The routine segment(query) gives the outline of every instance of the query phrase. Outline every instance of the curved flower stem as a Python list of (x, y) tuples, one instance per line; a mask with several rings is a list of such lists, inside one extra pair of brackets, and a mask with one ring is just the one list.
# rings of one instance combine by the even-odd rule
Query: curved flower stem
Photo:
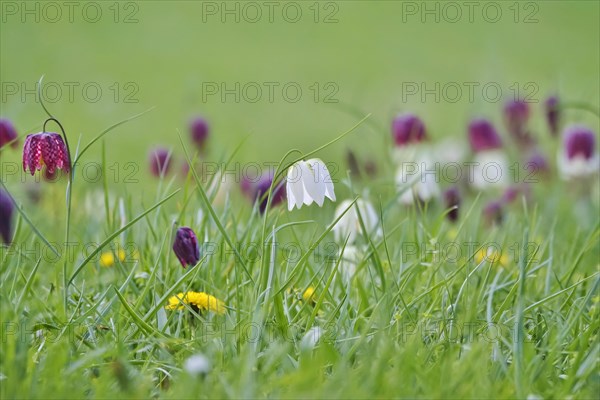
[(561, 106), (559, 106), (560, 109), (567, 110), (571, 109), (576, 110), (580, 110), (587, 111), (593, 114), (598, 117), (600, 117), (600, 112), (597, 108), (592, 105), (588, 103), (582, 102), (566, 102)]
[[(70, 166), (70, 171), (68, 175), (68, 182), (66, 192), (66, 222), (64, 238), (64, 247), (69, 243), (70, 233), (70, 229), (72, 188), (75, 165), (74, 164)], [(43, 75), (38, 82), (38, 100), (49, 118), (43, 123), (43, 130), (45, 133), (46, 124), (51, 121), (57, 124), (61, 131), (66, 146), (69, 163), (71, 163), (71, 152), (67, 136), (63, 126), (49, 111), (44, 104), (41, 91)], [(65, 318), (68, 316), (68, 286), (67, 269), (68, 257), (64, 257), (62, 276), (63, 274), (63, 303)]]

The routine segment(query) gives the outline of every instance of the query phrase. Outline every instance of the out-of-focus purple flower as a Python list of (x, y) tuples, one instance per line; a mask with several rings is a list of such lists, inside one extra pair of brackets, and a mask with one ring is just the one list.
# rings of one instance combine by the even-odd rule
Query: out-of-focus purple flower
[(31, 134), (26, 137), (23, 151), (23, 171), (29, 170), (32, 176), (36, 170), (41, 170), (45, 164), (46, 170), (49, 174), (54, 174), (57, 169), (62, 169), (68, 173), (71, 167), (71, 162), (68, 150), (62, 138), (58, 133), (42, 132), (43, 133)]
[(415, 114), (400, 114), (392, 121), (392, 135), (395, 142), (396, 146), (405, 146), (407, 145), (421, 142), (426, 139), (426, 130), (423, 121), (418, 117)]
[(173, 246), (173, 250), (183, 267), (185, 269), (188, 265), (193, 266), (197, 264), (200, 258), (200, 251), (197, 237), (193, 230), (188, 227), (180, 227), (176, 233), (175, 240)]
[(446, 208), (451, 210), (447, 214), (448, 219), (453, 222), (457, 222), (459, 215), (459, 207), (461, 202), (461, 198), (459, 189), (454, 186), (444, 191), (443, 195)]
[(18, 146), (18, 142), (17, 138), (18, 138), (17, 132), (13, 124), (9, 120), (5, 119), (0, 119), (0, 148), (4, 147), (6, 144), (11, 143), (11, 147), (15, 148)]
[(566, 128), (563, 134), (563, 145), (559, 154), (558, 163), (563, 177), (568, 178), (575, 178), (597, 173), (600, 168), (600, 161), (596, 147), (596, 138), (593, 131), (584, 126), (579, 126), (575, 125)]
[(560, 117), (560, 105), (558, 97), (552, 96), (547, 98), (544, 104), (545, 106), (545, 112), (546, 118), (550, 131), (553, 136), (557, 136), (559, 131)]
[(4, 190), (0, 189), (0, 236), (5, 244), (10, 244), (12, 240), (12, 218), (14, 210), (14, 206), (12, 201), (10, 197)]
[(566, 154), (569, 159), (573, 159), (577, 157), (581, 157), (587, 160), (592, 158), (596, 150), (594, 133), (590, 130), (584, 127), (572, 127), (565, 132), (564, 143)]
[(169, 172), (171, 165), (171, 152), (164, 148), (156, 148), (150, 152), (149, 157), (150, 166), (150, 170), (153, 175), (157, 177), (165, 176)]
[(522, 197), (525, 197), (526, 200), (529, 200), (531, 193), (531, 189), (529, 184), (523, 183), (524, 184), (509, 186), (504, 192), (501, 201), (504, 204), (509, 204)]
[(204, 118), (200, 117), (195, 117), (190, 123), (190, 135), (193, 142), (201, 152), (205, 149), (206, 143), (209, 136), (209, 127), (208, 123)]
[(498, 149), (502, 148), (502, 141), (494, 126), (487, 119), (475, 119), (470, 122), (468, 129), (469, 139), (471, 147), (474, 152), (479, 152)]
[[(254, 202), (259, 201), (259, 209), (262, 214), (266, 209), (269, 189), (273, 181), (273, 174), (269, 172), (263, 174), (259, 179), (253, 181), (246, 177), (242, 178), (241, 186), (242, 192)], [(276, 206), (285, 200), (286, 196), (284, 181), (282, 181), (274, 186), (272, 194), (271, 206)]]
[(527, 123), (529, 119), (530, 112), (528, 103), (523, 100), (513, 100), (506, 103), (504, 109), (504, 115), (507, 128), (509, 132), (517, 142), (522, 145), (528, 145), (532, 144), (533, 140), (527, 129)]
[(504, 216), (503, 205), (503, 201), (497, 200), (490, 202), (484, 207), (483, 212), (484, 221), (489, 225), (499, 225), (502, 223)]
[(525, 168), (529, 172), (527, 179), (535, 181), (538, 176), (542, 176), (547, 175), (550, 171), (550, 167), (548, 161), (544, 155), (539, 151), (533, 151), (529, 156), (526, 162)]

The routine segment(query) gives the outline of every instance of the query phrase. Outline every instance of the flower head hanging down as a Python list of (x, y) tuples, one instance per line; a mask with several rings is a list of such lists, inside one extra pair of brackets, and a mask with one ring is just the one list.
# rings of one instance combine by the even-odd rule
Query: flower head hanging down
[(448, 219), (452, 222), (456, 222), (459, 217), (459, 210), (461, 202), (461, 194), (457, 186), (453, 186), (444, 191), (443, 195), (445, 206), (449, 211), (446, 215)]
[[(242, 180), (241, 184), (241, 188), (245, 195), (250, 198), (253, 203), (259, 201), (259, 212), (264, 213), (266, 209), (268, 198), (268, 193), (273, 181), (273, 172), (268, 172), (257, 178), (259, 179), (252, 180), (245, 176)], [(272, 193), (271, 205), (272, 207), (277, 205), (284, 201), (286, 195), (283, 182), (275, 183)]]
[(171, 310), (184, 310), (184, 304), (190, 305), (194, 309), (204, 311), (210, 311), (221, 315), (226, 312), (226, 307), (224, 302), (209, 294), (202, 292), (187, 291), (186, 293), (181, 292), (176, 295), (169, 298), (166, 309)]
[(566, 128), (563, 134), (563, 145), (558, 156), (558, 164), (562, 177), (566, 179), (577, 178), (581, 178), (595, 174), (600, 170), (600, 159), (596, 147), (596, 138), (594, 132), (583, 126), (571, 126)]
[(488, 120), (482, 119), (475, 119), (469, 124), (468, 129), (469, 139), (471, 147), (475, 154), (473, 161), (472, 175), (469, 182), (475, 189), (482, 190), (493, 188), (503, 188), (507, 186), (509, 179), (509, 169), (508, 160), (502, 148), (502, 140), (493, 125)]
[(14, 206), (12, 201), (8, 194), (4, 190), (0, 189), (0, 237), (5, 244), (10, 244), (11, 240), (12, 230), (12, 217), (14, 210)]
[(177, 257), (184, 268), (188, 265), (193, 266), (197, 264), (200, 258), (200, 254), (198, 240), (193, 230), (188, 227), (180, 227), (177, 231), (173, 247), (173, 249)]
[(559, 131), (560, 119), (560, 103), (558, 97), (552, 96), (547, 98), (544, 104), (545, 108), (546, 119), (550, 132), (553, 136), (557, 136)]
[(149, 156), (150, 170), (153, 176), (158, 177), (162, 177), (166, 175), (170, 170), (172, 161), (171, 152), (164, 148), (156, 148), (150, 152)]
[(45, 164), (48, 174), (53, 174), (58, 169), (62, 169), (68, 173), (71, 168), (71, 163), (68, 150), (63, 139), (58, 133), (45, 132), (34, 134), (29, 134), (26, 138), (23, 150), (23, 169), (26, 173), (28, 169), (33, 177), (36, 170), (41, 170)]
[(314, 202), (322, 206), (326, 197), (333, 201), (336, 201), (333, 184), (330, 174), (325, 164), (319, 159), (310, 159), (300, 161), (291, 166), (288, 170), (286, 186), (286, 191), (288, 202), (288, 210), (292, 210), (295, 206), (299, 209), (303, 204), (309, 205)]
[(200, 117), (196, 117), (190, 122), (189, 129), (191, 138), (194, 143), (200, 152), (204, 151), (206, 147), (206, 143), (209, 136), (209, 124), (204, 118)]
[(506, 103), (504, 107), (504, 118), (508, 131), (521, 147), (533, 145), (534, 141), (528, 130), (527, 124), (529, 119), (530, 113), (529, 104), (523, 100), (520, 99), (516, 100), (512, 100)]
[(398, 190), (402, 192), (398, 200), (401, 204), (408, 205), (413, 205), (416, 200), (423, 202), (428, 202), (439, 196), (440, 189), (439, 188), (435, 164), (428, 154), (428, 152), (422, 151), (414, 158), (414, 161), (400, 163), (396, 173), (396, 183)]
[(18, 136), (13, 124), (9, 120), (5, 119), (0, 119), (0, 149), (9, 143), (10, 143), (11, 147), (16, 148), (18, 145)]
[[(379, 217), (372, 204), (368, 200), (358, 199), (351, 209), (347, 211), (333, 228), (334, 237), (338, 243), (343, 243), (348, 236), (348, 243), (354, 243), (356, 239), (362, 232), (359, 216), (359, 212), (365, 227), (367, 235), (381, 235), (381, 229), (378, 228), (379, 222)], [(336, 209), (334, 219), (335, 221), (353, 202), (349, 200), (343, 200)]]

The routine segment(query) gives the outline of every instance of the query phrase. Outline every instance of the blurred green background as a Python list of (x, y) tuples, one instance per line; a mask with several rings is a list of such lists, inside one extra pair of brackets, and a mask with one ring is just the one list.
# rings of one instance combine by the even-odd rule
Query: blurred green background
[[(474, 115), (485, 114), (499, 123), (501, 102), (514, 96), (516, 88), (540, 103), (532, 105), (537, 114), (546, 95), (559, 92), (565, 99), (587, 102), (597, 106), (600, 89), (600, 6), (597, 1), (479, 2), (470, 10), (464, 2), (340, 1), (328, 2), (227, 2), (157, 1), (135, 2), (83, 2), (71, 11), (63, 2), (2, 2), (1, 50), (2, 116), (14, 120), (21, 135), (40, 129), (45, 116), (31, 91), (42, 74), (47, 85), (48, 107), (63, 123), (73, 143), (81, 133), (84, 143), (111, 124), (156, 105), (152, 112), (110, 134), (107, 140), (108, 160), (146, 162), (147, 152), (153, 145), (166, 145), (181, 154), (175, 130), (185, 131), (190, 115), (203, 115), (211, 122), (213, 157), (232, 152), (245, 136), (251, 135), (237, 158), (241, 161), (277, 161), (290, 147), (309, 151), (354, 125), (359, 114), (373, 113), (373, 123), (365, 125), (343, 142), (327, 149), (318, 155), (325, 160), (340, 160), (346, 147), (354, 147), (362, 154), (378, 157), (389, 139), (388, 125), (396, 112), (412, 110), (424, 118), (432, 137), (459, 136), (463, 141), (466, 123)], [(240, 100), (205, 93), (206, 85), (225, 85), (231, 89), (240, 82)], [(303, 91), (297, 103), (286, 100), (281, 88), (288, 82), (300, 87)], [(438, 96), (406, 93), (407, 85), (422, 85), (433, 90), (439, 84)], [(491, 83), (502, 90), (502, 99), (490, 100), (496, 96), (492, 87), (486, 97), (482, 86)], [(583, 113), (576, 117), (598, 130), (598, 120)], [(447, 83), (464, 89), (455, 103), (456, 92), (442, 92)], [(265, 81), (278, 83), (271, 103)], [(477, 83), (471, 100), (465, 82)], [(18, 160), (18, 152), (3, 152), (2, 157)], [(258, 84), (263, 90), (256, 103), (254, 89)], [(325, 95), (334, 92), (335, 103), (325, 102)], [(542, 131), (543, 121), (539, 115), (536, 123)], [(76, 85), (70, 99), (69, 83)], [(302, 13), (297, 23), (293, 21), (298, 10)], [(99, 151), (86, 157), (100, 158)], [(103, 93), (98, 96), (94, 88), (100, 87)], [(315, 82), (320, 92), (315, 100)], [(244, 95), (242, 86), (251, 83)], [(259, 9), (262, 15), (253, 23)]]

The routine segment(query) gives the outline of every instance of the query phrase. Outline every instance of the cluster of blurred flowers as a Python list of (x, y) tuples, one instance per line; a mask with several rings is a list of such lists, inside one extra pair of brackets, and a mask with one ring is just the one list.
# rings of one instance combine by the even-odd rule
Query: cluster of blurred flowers
[[(391, 158), (396, 165), (395, 184), (398, 202), (406, 206), (417, 206), (436, 201), (444, 205), (448, 219), (453, 222), (459, 219), (464, 194), (468, 192), (484, 193), (486, 202), (482, 210), (485, 222), (492, 225), (502, 222), (505, 206), (522, 197), (528, 198), (531, 191), (526, 182), (511, 182), (508, 147), (497, 129), (489, 119), (477, 118), (470, 121), (466, 129), (469, 147), (456, 139), (433, 144), (424, 121), (413, 113), (403, 113), (394, 118), (391, 124), (392, 149)], [(287, 200), (289, 211), (314, 204), (322, 207), (326, 198), (336, 202), (333, 180), (325, 162), (316, 158), (295, 161), (275, 177), (275, 171), (264, 172), (256, 180), (244, 176), (239, 183), (241, 193), (256, 206), (262, 215)], [(598, 177), (600, 160), (596, 146), (596, 134), (584, 125), (570, 125), (563, 130), (556, 163), (561, 178), (571, 181), (587, 182)], [(519, 162), (542, 178), (548, 178), (552, 173), (549, 160), (530, 128), (530, 104), (522, 100), (514, 100), (506, 103), (503, 109), (505, 128), (517, 150)], [(66, 138), (57, 133), (47, 131), (28, 135), (24, 142), (22, 158), (24, 171), (29, 171), (33, 175), (38, 171), (52, 177), (59, 169), (68, 174), (71, 170), (71, 160)], [(373, 205), (364, 196), (353, 200), (342, 200), (335, 211), (333, 233), (337, 242), (347, 241), (350, 247), (360, 236), (360, 232), (373, 237), (382, 236), (381, 216)], [(183, 267), (194, 266), (200, 262), (200, 250), (197, 236), (190, 227), (178, 227), (173, 244), (173, 251)], [(201, 310), (224, 312), (224, 304), (210, 295), (200, 292), (189, 292), (172, 297), (167, 308), (181, 309), (185, 303)], [(0, 236), (6, 245), (11, 242), (15, 203), (9, 194), (0, 188)], [(157, 147), (149, 152), (149, 169), (152, 175), (162, 179), (172, 171), (173, 152), (166, 147)], [(206, 158), (209, 135), (209, 124), (204, 118), (198, 117), (190, 120), (189, 135), (198, 157)], [(557, 138), (561, 129), (564, 108), (557, 97), (551, 97), (543, 104), (549, 138)], [(446, 186), (438, 174), (440, 163), (467, 163), (471, 166), (465, 179)], [(0, 119), (0, 151), (18, 147), (19, 137), (14, 126), (9, 120)], [(111, 266), (118, 260), (123, 261), (124, 254), (108, 252), (101, 256), (100, 265)], [(347, 158), (349, 171), (353, 177), (361, 169), (356, 155), (349, 151)], [(377, 175), (377, 165), (368, 161), (363, 170), (370, 179)], [(500, 175), (491, 180), (486, 178), (486, 167), (493, 164)], [(182, 171), (187, 177), (194, 166), (185, 162)], [(221, 176), (213, 181), (217, 186), (225, 182)]]

